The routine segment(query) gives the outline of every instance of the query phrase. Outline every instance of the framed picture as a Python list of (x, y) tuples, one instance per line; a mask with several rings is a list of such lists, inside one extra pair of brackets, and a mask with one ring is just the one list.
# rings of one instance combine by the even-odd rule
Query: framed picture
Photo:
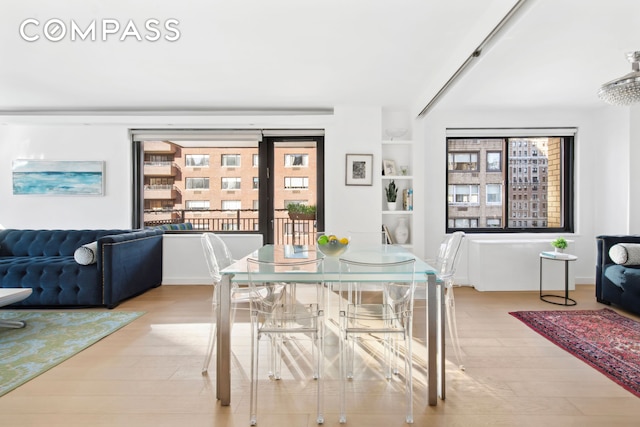
[(346, 154), (346, 176), (345, 185), (352, 185), (371, 186), (373, 182), (372, 178), (373, 154)]
[(387, 176), (391, 175), (395, 175), (397, 174), (395, 162), (394, 160), (383, 160), (383, 167), (384, 175)]
[(104, 161), (50, 161), (22, 159), (12, 161), (13, 195), (66, 195), (99, 196), (104, 194)]

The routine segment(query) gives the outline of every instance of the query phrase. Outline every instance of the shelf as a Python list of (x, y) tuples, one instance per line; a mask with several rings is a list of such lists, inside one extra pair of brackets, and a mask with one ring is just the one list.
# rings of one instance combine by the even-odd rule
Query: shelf
[(392, 211), (388, 210), (384, 210), (383, 209), (382, 214), (387, 215), (412, 215), (414, 211), (404, 210), (398, 210)]
[(381, 177), (382, 179), (393, 180), (408, 180), (413, 179), (413, 176), (411, 175), (382, 175)]

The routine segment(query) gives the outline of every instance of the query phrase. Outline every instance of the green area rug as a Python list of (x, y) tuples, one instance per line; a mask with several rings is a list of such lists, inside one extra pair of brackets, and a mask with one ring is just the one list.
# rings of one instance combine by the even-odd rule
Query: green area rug
[(48, 370), (145, 314), (142, 312), (100, 311), (44, 311), (0, 310), (0, 319), (7, 320), (26, 321), (26, 327), (21, 329), (0, 328), (0, 396), (1, 396)]

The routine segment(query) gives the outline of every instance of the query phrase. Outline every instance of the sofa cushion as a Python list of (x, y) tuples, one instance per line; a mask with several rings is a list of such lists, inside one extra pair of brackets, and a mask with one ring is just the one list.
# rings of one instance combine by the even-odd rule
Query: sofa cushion
[(97, 262), (97, 254), (98, 248), (97, 241), (96, 241), (80, 246), (74, 253), (74, 260), (79, 264), (84, 265), (88, 265), (93, 264)]
[(609, 256), (614, 263), (627, 266), (632, 265), (640, 265), (640, 244), (634, 243), (619, 243), (612, 246), (609, 251)]

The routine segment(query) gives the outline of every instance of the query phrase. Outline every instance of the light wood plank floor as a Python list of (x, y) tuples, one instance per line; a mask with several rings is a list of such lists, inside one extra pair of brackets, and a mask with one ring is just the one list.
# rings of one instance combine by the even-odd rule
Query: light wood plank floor
[[(200, 370), (207, 343), (211, 288), (206, 286), (162, 286), (119, 306), (116, 310), (144, 310), (146, 315), (30, 382), (0, 398), (0, 424), (4, 426), (190, 426), (247, 426), (249, 399), (249, 328), (241, 312), (233, 329), (232, 405), (224, 408), (216, 402), (213, 377), (202, 377)], [(424, 307), (419, 303), (416, 311), (415, 346), (415, 425), (454, 426), (637, 426), (640, 419), (640, 400), (587, 365), (549, 342), (510, 315), (508, 311), (567, 309), (539, 301), (537, 292), (478, 292), (470, 287), (455, 288), (458, 324), (466, 369), (463, 373), (455, 367), (452, 351), (448, 353), (446, 399), (433, 408), (426, 404), (423, 331)], [(285, 351), (284, 378), (280, 381), (265, 380), (260, 389), (258, 426), (315, 426), (314, 385), (307, 360)], [(361, 354), (358, 366), (363, 366), (348, 389), (348, 426), (405, 426), (401, 377), (386, 382), (380, 374), (374, 354)], [(327, 333), (325, 426), (338, 426), (337, 343), (334, 330)], [(596, 309), (605, 307), (595, 302), (594, 286), (580, 285), (571, 294), (578, 302), (576, 309)]]

